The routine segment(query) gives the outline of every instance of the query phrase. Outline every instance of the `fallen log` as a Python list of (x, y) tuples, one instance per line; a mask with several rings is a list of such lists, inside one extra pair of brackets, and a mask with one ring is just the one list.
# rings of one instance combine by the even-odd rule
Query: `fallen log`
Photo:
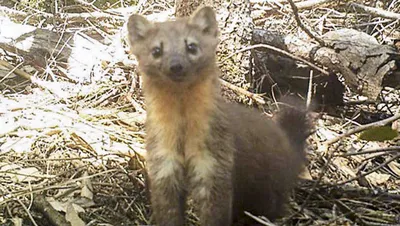
[(78, 32), (66, 32), (60, 33), (27, 25), (23, 25), (15, 23), (4, 17), (0, 17), (0, 48), (7, 51), (23, 57), (25, 62), (33, 66), (40, 71), (46, 71), (50, 70), (62, 74), (72, 81), (77, 82), (88, 82), (92, 80), (94, 75), (101, 75), (102, 69), (100, 63), (102, 61), (111, 61), (112, 57), (107, 46), (98, 41)]
[[(326, 76), (321, 73), (317, 73), (313, 79), (316, 84), (317, 99), (321, 98), (323, 103), (340, 103), (341, 95), (344, 87), (340, 88), (340, 83), (336, 75), (344, 77), (344, 82), (352, 91), (365, 96), (371, 100), (377, 99), (380, 92), (385, 84), (382, 82), (390, 77), (390, 81), (397, 81), (391, 77), (398, 76), (395, 72), (400, 62), (400, 56), (396, 49), (392, 46), (386, 45), (381, 45), (372, 37), (364, 33), (349, 29), (343, 29), (336, 31), (328, 32), (323, 37), (326, 47), (321, 47), (310, 40), (304, 40), (291, 35), (285, 36), (278, 33), (264, 30), (254, 30), (252, 38), (252, 44), (266, 44), (277, 47), (303, 59), (321, 66), (329, 72), (329, 76)], [(294, 60), (285, 56), (261, 49), (256, 49), (252, 51), (253, 64), (253, 81), (264, 80), (260, 85), (266, 89), (261, 92), (272, 92), (268, 87), (272, 87), (276, 83), (280, 88), (290, 87), (294, 87), (296, 91), (306, 92), (310, 73), (310, 67), (300, 65)], [(269, 79), (264, 79), (267, 74)], [(399, 84), (389, 84), (395, 86)]]

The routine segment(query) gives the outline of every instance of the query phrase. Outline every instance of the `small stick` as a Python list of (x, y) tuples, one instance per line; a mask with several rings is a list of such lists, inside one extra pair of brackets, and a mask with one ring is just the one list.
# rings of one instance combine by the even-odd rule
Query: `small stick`
[(400, 14), (388, 11), (381, 9), (370, 7), (355, 3), (349, 3), (349, 6), (363, 10), (365, 12), (373, 15), (396, 20), (400, 20)]
[(310, 75), (309, 82), (308, 86), (309, 85), (307, 94), (306, 107), (307, 111), (310, 107), (312, 95), (312, 91), (313, 79), (313, 70), (310, 70)]
[(93, 3), (95, 2), (93, 1), (90, 3), (83, 0), (74, 0), (76, 3), (81, 4), (84, 6), (91, 7), (93, 10), (100, 11), (100, 9), (96, 7)]
[(383, 152), (387, 152), (391, 153), (396, 152), (400, 152), (400, 146), (389, 146), (391, 147), (379, 148), (373, 149), (369, 149), (362, 151), (356, 152), (352, 152), (339, 155), (341, 157), (345, 157), (357, 155), (367, 154)]
[(295, 4), (298, 9), (308, 9), (314, 7), (314, 6), (323, 4), (328, 3), (334, 1), (332, 0), (307, 0), (309, 1), (304, 1), (295, 3)]
[(131, 104), (137, 112), (144, 113), (145, 113), (145, 111), (139, 103), (133, 98), (132, 97), (133, 90), (132, 92), (130, 91), (126, 96), (126, 98)]
[(116, 89), (112, 89), (112, 90), (107, 93), (108, 94), (103, 94), (102, 97), (90, 104), (89, 105), (90, 108), (92, 108), (96, 107), (107, 100), (108, 99), (112, 97), (117, 94), (118, 90)]
[(1, 83), (12, 73), (14, 73), (27, 79), (30, 79), (31, 77), (31, 75), (20, 69), (17, 69), (24, 63), (22, 62), (16, 66), (15, 67), (7, 62), (8, 61), (0, 60), (0, 65), (5, 67), (9, 69), (10, 70), (4, 78), (0, 80), (0, 84)]
[(254, 100), (259, 104), (264, 105), (265, 103), (264, 99), (259, 95), (261, 94), (255, 94), (248, 91), (240, 87), (238, 87), (230, 83), (225, 81), (222, 79), (220, 79), (221, 84), (234, 91), (244, 95)]
[[(317, 188), (320, 184), (328, 169), (330, 164), (333, 157), (333, 155), (328, 153), (326, 161), (319, 174), (318, 179), (314, 182), (312, 187), (308, 193), (307, 197), (304, 199), (303, 204), (299, 207), (301, 208), (286, 219), (283, 223), (284, 224), (291, 218), (302, 212), (305, 208), (309, 200), (311, 199), (312, 195), (316, 193), (317, 192)], [(323, 156), (319, 157), (322, 158), (323, 158)]]
[(325, 46), (325, 42), (320, 38), (316, 36), (302, 23), (298, 14), (298, 9), (293, 0), (288, 0), (289, 4), (290, 4), (296, 21), (298, 26), (311, 38), (317, 41), (320, 45), (321, 46)]
[(308, 61), (294, 55), (286, 51), (285, 51), (273, 46), (265, 44), (257, 44), (250, 46), (246, 47), (228, 55), (227, 57), (220, 61), (222, 62), (219, 63), (223, 63), (234, 55), (239, 53), (253, 49), (260, 48), (265, 48), (279, 53), (283, 55), (285, 55), (293, 59), (301, 62), (320, 72), (325, 75), (329, 75), (329, 72)]
[(391, 162), (399, 158), (400, 158), (400, 154), (398, 154), (390, 158), (386, 161), (384, 163), (380, 164), (369, 171), (365, 173), (363, 173), (355, 177), (344, 181), (336, 184), (334, 185), (339, 186), (347, 183), (358, 179), (362, 177), (364, 177), (374, 172), (375, 172), (380, 169), (387, 165)]
[(330, 145), (334, 143), (335, 143), (343, 138), (351, 135), (362, 131), (368, 129), (383, 126), (398, 119), (400, 119), (400, 114), (397, 114), (393, 116), (383, 120), (368, 124), (357, 127), (346, 132), (332, 139), (325, 142), (326, 145)]
[(276, 225), (270, 222), (268, 222), (258, 217), (257, 217), (250, 213), (246, 211), (244, 211), (245, 214), (259, 223), (260, 223), (267, 226), (276, 226)]
[(17, 198), (16, 200), (22, 207), (26, 212), (28, 216), (31, 221), (31, 222), (34, 226), (38, 226), (38, 225), (30, 212), (30, 211), (21, 200)]

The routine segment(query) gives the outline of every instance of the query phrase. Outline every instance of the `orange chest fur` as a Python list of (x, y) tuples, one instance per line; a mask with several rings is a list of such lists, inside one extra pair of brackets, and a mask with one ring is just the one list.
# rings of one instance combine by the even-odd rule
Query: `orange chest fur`
[(161, 153), (148, 153), (150, 154), (171, 155), (178, 156), (183, 161), (199, 154), (206, 149), (206, 140), (210, 133), (210, 124), (212, 120), (212, 115), (216, 106), (211, 81), (206, 81), (205, 84), (200, 84), (189, 89), (185, 90), (174, 91), (167, 88), (163, 89), (151, 89), (155, 87), (145, 87), (146, 93), (147, 115), (146, 129), (149, 137), (152, 137), (153, 146), (156, 148), (150, 152), (163, 152)]

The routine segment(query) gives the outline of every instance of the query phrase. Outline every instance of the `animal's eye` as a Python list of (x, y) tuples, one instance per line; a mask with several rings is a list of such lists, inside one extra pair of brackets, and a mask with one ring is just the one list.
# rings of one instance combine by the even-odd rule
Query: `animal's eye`
[(198, 48), (197, 44), (193, 43), (188, 43), (186, 47), (188, 52), (191, 54), (195, 55), (197, 53), (198, 49)]
[(154, 47), (151, 52), (152, 56), (155, 58), (159, 58), (162, 54), (162, 48), (160, 47)]

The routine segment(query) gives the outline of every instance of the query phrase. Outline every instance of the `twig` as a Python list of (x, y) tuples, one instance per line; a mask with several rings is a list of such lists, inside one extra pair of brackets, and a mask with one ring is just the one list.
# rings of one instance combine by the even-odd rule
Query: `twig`
[(313, 82), (313, 70), (310, 70), (310, 74), (308, 88), (307, 96), (306, 105), (306, 109), (309, 109), (310, 107), (312, 95), (313, 88), (312, 90)]
[(29, 14), (28, 13), (12, 9), (9, 8), (4, 6), (0, 6), (0, 13), (1, 11), (0, 15), (3, 14), (16, 15), (14, 16), (27, 17)]
[(17, 198), (16, 200), (22, 207), (26, 212), (28, 216), (31, 221), (31, 222), (34, 226), (38, 226), (38, 225), (32, 215), (29, 210), (21, 200)]
[(316, 36), (302, 23), (298, 14), (298, 9), (293, 0), (288, 0), (289, 4), (290, 4), (293, 11), (294, 16), (298, 26), (311, 38), (317, 41), (320, 45), (321, 46), (325, 46), (325, 42), (323, 40)]
[(109, 169), (111, 170), (107, 170), (84, 177), (73, 179), (68, 180), (55, 185), (51, 185), (46, 187), (41, 186), (37, 186), (33, 188), (20, 190), (11, 192), (9, 195), (0, 200), (0, 206), (4, 204), (14, 200), (16, 197), (25, 195), (30, 194), (34, 194), (46, 191), (53, 189), (58, 189), (63, 188), (68, 185), (71, 185), (76, 186), (77, 182), (87, 178), (91, 178), (106, 174), (107, 173), (117, 172), (119, 170), (117, 169)]
[(253, 219), (259, 223), (260, 223), (267, 226), (277, 226), (274, 223), (268, 222), (258, 217), (257, 217), (246, 211), (244, 211), (245, 214)]
[(259, 95), (261, 94), (255, 94), (248, 91), (240, 87), (238, 87), (230, 83), (225, 81), (222, 79), (220, 79), (221, 84), (234, 91), (244, 95), (254, 100), (259, 104), (264, 105), (265, 103), (264, 99)]
[(133, 98), (132, 99), (133, 91), (129, 91), (127, 95), (126, 93), (126, 98), (131, 104), (137, 112), (144, 113), (145, 115), (145, 111), (141, 105)]
[(339, 155), (341, 157), (345, 157), (357, 155), (368, 154), (382, 152), (390, 152), (388, 153), (399, 152), (400, 150), (400, 146), (389, 146), (391, 147), (379, 148), (373, 149), (369, 149), (362, 151), (356, 152), (352, 152)]
[(1, 84), (7, 77), (13, 73), (14, 73), (27, 79), (30, 79), (31, 77), (31, 75), (17, 68), (19, 67), (24, 63), (22, 62), (16, 66), (15, 67), (7, 62), (8, 61), (0, 60), (0, 65), (5, 67), (10, 70), (0, 81)]
[(357, 105), (366, 104), (364, 105), (373, 104), (383, 104), (381, 103), (388, 104), (400, 104), (400, 100), (388, 101), (369, 100), (355, 100), (353, 101), (347, 101), (342, 104), (347, 105)]
[[(314, 193), (317, 192), (317, 188), (318, 186), (321, 182), (324, 176), (327, 171), (333, 157), (333, 155), (332, 154), (328, 154), (327, 159), (319, 174), (318, 179), (314, 182), (312, 187), (308, 192), (307, 196), (304, 200), (302, 206), (301, 204), (300, 209), (288, 217), (283, 223), (284, 226), (287, 222), (288, 224), (288, 220), (300, 213), (304, 210), (308, 202), (311, 198)], [(323, 158), (323, 156), (319, 157), (322, 158)]]
[(94, 108), (96, 107), (108, 99), (117, 94), (118, 90), (116, 89), (112, 89), (112, 90), (107, 93), (108, 94), (103, 94), (102, 97), (101, 97), (96, 101), (95, 101), (90, 104), (89, 105), (90, 108)]
[[(113, 19), (124, 20), (123, 16), (100, 12), (78, 13), (59, 13), (54, 15), (47, 13), (38, 11), (37, 13), (44, 17), (48, 19), (54, 19), (54, 18), (63, 22), (66, 20), (79, 21), (84, 21), (88, 19), (93, 19), (97, 20), (104, 19)], [(8, 8), (3, 6), (0, 6), (0, 11), (2, 11), (7, 14), (22, 17), (26, 17), (31, 15), (28, 13), (11, 9)]]
[(61, 13), (57, 15), (61, 20), (76, 20), (81, 21), (79, 20), (96, 19), (96, 20), (103, 19), (115, 19), (124, 20), (124, 17), (101, 12), (92, 12), (88, 13)]
[(388, 11), (381, 9), (371, 7), (362, 5), (357, 3), (349, 3), (349, 6), (363, 10), (365, 12), (373, 15), (391, 19), (400, 20), (400, 14)]
[(326, 145), (330, 145), (334, 143), (335, 143), (343, 138), (351, 135), (362, 131), (368, 129), (383, 126), (398, 119), (400, 119), (400, 114), (396, 114), (396, 115), (386, 119), (372, 123), (360, 126), (350, 130), (332, 139), (325, 142)]
[(223, 63), (234, 55), (239, 53), (253, 49), (260, 48), (265, 48), (274, 51), (292, 58), (303, 63), (320, 72), (325, 75), (329, 75), (329, 72), (308, 61), (294, 55), (286, 51), (280, 49), (276, 47), (266, 44), (258, 44), (250, 46), (249, 46), (239, 50), (235, 52), (230, 54), (219, 63)]
[(357, 219), (357, 222), (361, 224), (361, 225), (365, 225), (365, 224), (364, 220), (360, 217), (360, 214), (356, 212), (351, 208), (343, 202), (340, 200), (338, 199), (334, 200), (334, 201), (340, 209), (344, 209), (341, 211), (343, 212), (347, 215), (354, 219)]
[(93, 4), (94, 0), (92, 3), (87, 2), (83, 0), (74, 0), (75, 2), (84, 6), (90, 7), (94, 10), (99, 11), (101, 10), (99, 9)]
[(334, 1), (332, 0), (307, 0), (309, 1), (304, 1), (295, 3), (296, 7), (299, 9), (306, 9), (313, 8), (314, 6), (323, 4), (328, 3)]
[(399, 158), (400, 158), (400, 154), (398, 154), (390, 158), (386, 161), (384, 163), (380, 164), (369, 171), (365, 173), (363, 173), (355, 177), (344, 181), (336, 184), (334, 185), (339, 186), (347, 183), (358, 179), (366, 176), (374, 172), (375, 172), (380, 169), (387, 165), (391, 162)]

